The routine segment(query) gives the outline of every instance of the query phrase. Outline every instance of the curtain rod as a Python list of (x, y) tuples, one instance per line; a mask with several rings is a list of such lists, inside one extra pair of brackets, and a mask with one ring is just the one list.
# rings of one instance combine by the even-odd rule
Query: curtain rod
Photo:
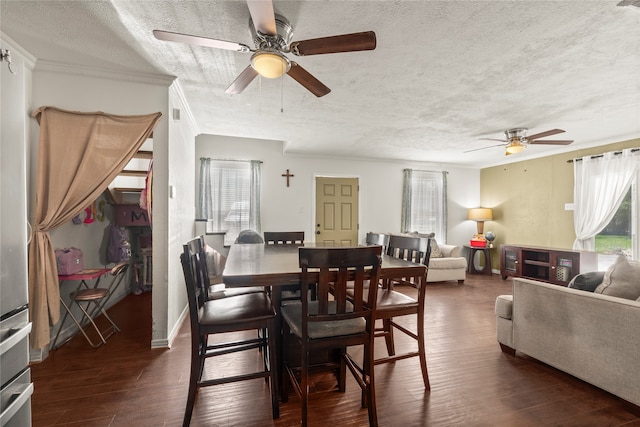
[(263, 163), (263, 161), (251, 160), (243, 160), (235, 159), (219, 158), (201, 157), (200, 160), (207, 160), (222, 161), (241, 162), (249, 162), (256, 161), (260, 163)]
[[(572, 163), (575, 161), (582, 161), (582, 158), (575, 158), (577, 159), (573, 159), (567, 160), (567, 163)], [(594, 155), (589, 158), (594, 159), (604, 157), (604, 154), (599, 154), (601, 155)], [(630, 150), (633, 153), (639, 151), (640, 151), (640, 148), (634, 148)], [(622, 154), (622, 151), (617, 151), (613, 152), (614, 155), (618, 155)]]
[(443, 173), (443, 172), (447, 174), (449, 173), (448, 171), (444, 171), (440, 170), (440, 171), (427, 170), (417, 169), (406, 168), (402, 170), (405, 171), (413, 171), (424, 172), (439, 173)]

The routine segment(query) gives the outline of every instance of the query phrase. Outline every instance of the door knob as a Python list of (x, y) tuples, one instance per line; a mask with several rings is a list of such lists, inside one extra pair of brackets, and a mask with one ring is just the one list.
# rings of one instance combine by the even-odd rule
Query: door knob
[(316, 231), (316, 234), (319, 235), (320, 233), (320, 231)]

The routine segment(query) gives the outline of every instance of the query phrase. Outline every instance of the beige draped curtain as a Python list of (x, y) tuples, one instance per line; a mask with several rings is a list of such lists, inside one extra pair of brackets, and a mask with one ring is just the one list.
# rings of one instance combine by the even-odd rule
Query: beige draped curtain
[(67, 111), (47, 106), (35, 110), (32, 115), (40, 125), (40, 130), (34, 200), (31, 217), (33, 232), (29, 248), (29, 309), (32, 326), (31, 344), (33, 348), (40, 349), (48, 345), (50, 340), (50, 325), (56, 324), (60, 317), (59, 285), (55, 250), (48, 232), (68, 222), (101, 195), (152, 133), (154, 127), (161, 117), (161, 112), (147, 115), (123, 116), (96, 112), (88, 113)]

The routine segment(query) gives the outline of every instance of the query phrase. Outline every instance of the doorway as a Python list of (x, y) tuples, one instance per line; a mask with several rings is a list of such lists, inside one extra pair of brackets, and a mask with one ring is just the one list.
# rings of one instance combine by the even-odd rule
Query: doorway
[(316, 190), (315, 241), (333, 245), (358, 245), (359, 183), (358, 178), (331, 177), (318, 177), (316, 179)]

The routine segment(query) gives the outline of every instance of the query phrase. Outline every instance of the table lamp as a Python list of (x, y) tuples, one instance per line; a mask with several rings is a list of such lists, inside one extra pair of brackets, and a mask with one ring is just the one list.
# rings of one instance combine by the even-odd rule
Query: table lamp
[(493, 219), (492, 214), (492, 208), (472, 208), (468, 210), (468, 220), (472, 220), (477, 222), (477, 233), (474, 237), (474, 239), (480, 239), (484, 240), (483, 231), (484, 225), (484, 221), (490, 221)]

